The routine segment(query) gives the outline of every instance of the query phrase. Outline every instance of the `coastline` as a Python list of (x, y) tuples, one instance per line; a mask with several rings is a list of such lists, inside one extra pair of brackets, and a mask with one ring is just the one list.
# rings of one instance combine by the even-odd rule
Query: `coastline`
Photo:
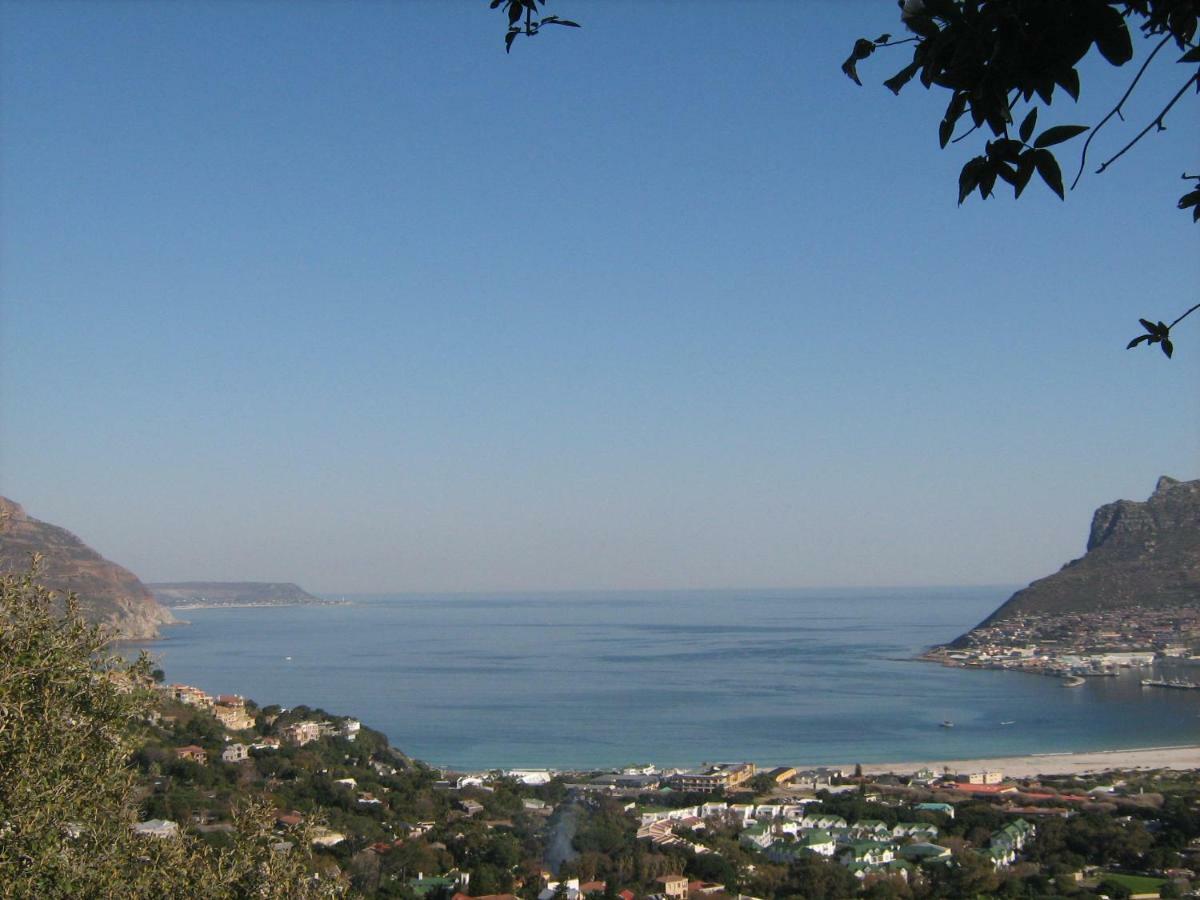
[[(909, 773), (925, 768), (938, 772), (947, 769), (953, 773), (977, 771), (1001, 771), (1008, 778), (1031, 778), (1040, 775), (1065, 775), (1141, 769), (1145, 770), (1164, 769), (1184, 770), (1200, 769), (1200, 744), (1175, 746), (1037, 754), (1019, 756), (862, 764), (862, 773), (872, 775)], [(844, 768), (853, 769), (853, 764)]]

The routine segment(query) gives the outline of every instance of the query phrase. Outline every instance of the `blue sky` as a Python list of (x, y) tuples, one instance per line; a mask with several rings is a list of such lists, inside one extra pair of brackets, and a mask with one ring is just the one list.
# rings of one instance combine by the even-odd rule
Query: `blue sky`
[[(0, 490), (38, 517), (66, 526), (146, 579), (291, 579), (319, 591), (1026, 583), (1082, 552), (1091, 510), (1104, 501), (1147, 496), (1158, 475), (1200, 476), (1200, 323), (1181, 325), (1175, 361), (1123, 349), (1141, 315), (1173, 316), (1195, 301), (1197, 231), (1174, 206), (1200, 137), (1194, 101), (1104, 176), (1086, 178), (1065, 204), (1036, 184), (1021, 198), (954, 204), (957, 172), (970, 150), (938, 151), (935, 127), (945, 100), (913, 84), (897, 100), (879, 83), (903, 64), (903, 52), (866, 63), (858, 89), (838, 69), (855, 37), (897, 30), (894, 2), (746, 2), (735, 19), (718, 2), (553, 2), (554, 12), (584, 21), (502, 50), (503, 21), (481, 2), (3, 2), (0, 12)], [(1128, 124), (1095, 141), (1093, 156), (1117, 150), (1183, 79), (1166, 63), (1138, 89)], [(1078, 110), (1063, 107), (1056, 122), (1095, 122), (1132, 74), (1090, 64)]]

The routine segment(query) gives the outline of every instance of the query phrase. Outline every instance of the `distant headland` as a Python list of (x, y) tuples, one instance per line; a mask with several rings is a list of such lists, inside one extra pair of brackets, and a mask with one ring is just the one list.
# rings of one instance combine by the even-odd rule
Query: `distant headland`
[(294, 583), (256, 582), (216, 582), (196, 581), (191, 582), (153, 583), (147, 586), (161, 604), (176, 610), (206, 608), (292, 606), (301, 605), (343, 605), (345, 600), (328, 600), (312, 595)]

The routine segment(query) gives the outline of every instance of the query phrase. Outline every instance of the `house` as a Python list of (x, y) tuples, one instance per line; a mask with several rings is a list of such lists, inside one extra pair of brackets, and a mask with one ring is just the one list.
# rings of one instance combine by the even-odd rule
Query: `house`
[(884, 842), (867, 840), (850, 843), (843, 852), (840, 859), (847, 866), (857, 863), (861, 863), (873, 866), (888, 862), (895, 858), (895, 853), (890, 844)]
[(179, 824), (169, 820), (154, 819), (138, 823), (133, 826), (133, 830), (136, 834), (164, 838), (170, 838), (177, 837), (179, 833)]
[(207, 709), (213, 705), (213, 698), (205, 692), (192, 686), (181, 684), (171, 684), (164, 691), (173, 699), (183, 704)]
[(340, 736), (349, 741), (354, 741), (361, 729), (361, 724), (359, 720), (353, 719), (346, 719), (341, 722), (338, 732)]
[(235, 763), (243, 761), (249, 758), (249, 749), (246, 745), (239, 743), (234, 743), (227, 746), (222, 752), (221, 757), (224, 762), (231, 763)]
[(687, 900), (689, 882), (685, 876), (676, 874), (667, 874), (656, 879), (656, 883), (662, 885), (662, 893), (670, 900)]
[(946, 847), (927, 842), (918, 842), (901, 846), (898, 851), (901, 858), (916, 863), (946, 859), (952, 856), (951, 850)]
[(740, 836), (741, 843), (761, 849), (765, 849), (775, 841), (775, 836), (771, 827), (768, 823), (756, 823), (743, 830)]
[(953, 805), (945, 803), (929, 802), (923, 802), (915, 805), (913, 810), (935, 812), (944, 814), (953, 819), (955, 816), (955, 809)]
[(320, 728), (319, 723), (312, 721), (304, 721), (290, 724), (283, 729), (282, 736), (285, 741), (295, 746), (302, 746), (316, 740), (320, 737)]
[(240, 705), (234, 706), (226, 705), (219, 702), (211, 708), (212, 715), (226, 728), (235, 731), (252, 729), (256, 723), (254, 718)]
[(550, 782), (553, 776), (552, 773), (546, 770), (510, 770), (505, 773), (506, 777), (512, 778), (523, 784), (533, 786), (545, 785)]
[(181, 747), (175, 748), (174, 753), (180, 759), (193, 761), (203, 765), (207, 763), (207, 753), (203, 748), (196, 745), (189, 745)]
[(938, 837), (938, 829), (936, 826), (926, 823), (899, 822), (891, 830), (891, 835), (896, 838), (921, 836)]

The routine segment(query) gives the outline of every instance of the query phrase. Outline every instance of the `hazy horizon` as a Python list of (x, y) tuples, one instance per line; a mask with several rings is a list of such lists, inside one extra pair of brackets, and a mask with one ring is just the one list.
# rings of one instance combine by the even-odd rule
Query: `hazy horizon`
[[(956, 204), (957, 173), (974, 145), (937, 149), (943, 97), (911, 84), (898, 99), (880, 84), (906, 62), (904, 47), (861, 64), (861, 89), (838, 69), (856, 38), (900, 29), (894, 0), (832, 4), (746, 3), (735, 21), (714, 5), (552, 2), (553, 12), (583, 22), (503, 47), (504, 20), (484, 4), (9, 2), (0, 12), (0, 492), (148, 580), (291, 581), (317, 593), (388, 593), (1025, 585), (1083, 554), (1093, 509), (1116, 499), (1145, 500), (1159, 476), (1200, 477), (1200, 321), (1179, 325), (1174, 359), (1125, 347), (1143, 316), (1169, 320), (1194, 303), (1200, 263), (1191, 217), (1175, 208), (1200, 140), (1194, 97), (1102, 176), (1086, 175), (1063, 204), (1036, 180), (1017, 203), (1002, 185), (994, 199)], [(1170, 61), (1151, 67), (1126, 109), (1092, 144), (1096, 162), (1117, 150), (1161, 108), (1180, 82)], [(1058, 98), (1039, 125), (1097, 122), (1121, 94), (1137, 65), (1115, 71), (1091, 54), (1078, 107)], [(1076, 140), (1059, 153), (1068, 182), (1078, 162)]]

